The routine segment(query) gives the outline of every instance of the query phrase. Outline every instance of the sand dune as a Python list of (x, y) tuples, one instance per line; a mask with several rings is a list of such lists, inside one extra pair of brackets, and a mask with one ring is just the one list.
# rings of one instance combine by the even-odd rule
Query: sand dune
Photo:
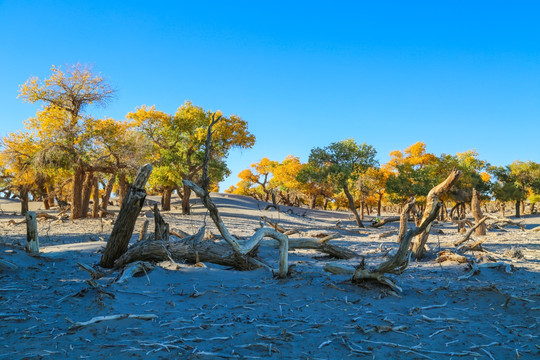
[[(91, 286), (89, 273), (80, 269), (76, 263), (97, 264), (112, 227), (111, 220), (90, 219), (60, 222), (45, 220), (38, 223), (41, 247), (41, 256), (30, 257), (22, 250), (26, 239), (25, 224), (12, 225), (8, 221), (23, 219), (13, 213), (19, 210), (17, 201), (0, 199), (0, 259), (19, 268), (0, 267), (1, 359), (64, 358), (170, 359), (213, 358), (340, 359), (350, 356), (373, 359), (447, 359), (454, 358), (475, 359), (536, 359), (539, 355), (540, 317), (540, 232), (521, 232), (516, 226), (490, 231), (483, 246), (493, 257), (512, 266), (511, 275), (502, 270), (487, 268), (469, 279), (457, 280), (467, 272), (466, 265), (449, 262), (439, 264), (434, 261), (437, 250), (453, 249), (452, 243), (461, 237), (454, 224), (435, 224), (429, 243), (431, 250), (425, 260), (411, 264), (403, 275), (391, 277), (404, 291), (398, 295), (376, 284), (352, 285), (346, 276), (329, 275), (322, 270), (324, 265), (334, 260), (314, 250), (291, 250), (292, 277), (280, 281), (264, 270), (242, 272), (207, 263), (205, 267), (164, 263), (140, 277), (131, 278), (121, 284), (115, 281), (120, 273), (113, 272), (96, 281), (97, 288)], [(250, 236), (261, 224), (261, 215), (287, 229), (298, 229), (300, 237), (321, 233), (340, 233), (334, 243), (354, 250), (370, 264), (382, 262), (390, 250), (397, 248), (396, 235), (379, 239), (381, 233), (397, 229), (395, 222), (378, 229), (358, 229), (349, 213), (291, 208), (291, 212), (263, 211), (266, 204), (247, 197), (223, 194), (212, 194), (232, 234), (241, 237)], [(206, 221), (213, 234), (218, 234), (199, 201), (194, 200), (193, 216), (181, 215), (177, 198), (171, 211), (162, 214), (172, 228), (194, 234)], [(152, 315), (149, 320), (133, 317), (123, 317), (80, 326), (73, 326), (96, 317), (121, 314)], [(260, 257), (277, 268), (277, 249), (262, 247)], [(527, 228), (540, 225), (540, 217), (526, 216)], [(136, 226), (135, 233), (150, 214), (145, 207)], [(359, 258), (337, 261), (357, 266)], [(32, 203), (31, 209), (40, 210), (40, 203)], [(342, 221), (342, 228), (334, 228), (337, 221)], [(152, 201), (159, 201), (159, 197), (148, 197)], [(511, 257), (522, 252), (523, 258)], [(517, 247), (519, 252), (506, 252)]]

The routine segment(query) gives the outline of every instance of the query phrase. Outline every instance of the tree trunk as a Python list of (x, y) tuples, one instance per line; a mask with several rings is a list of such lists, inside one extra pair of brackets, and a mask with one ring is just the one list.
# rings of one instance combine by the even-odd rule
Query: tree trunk
[(520, 200), (516, 200), (515, 205), (515, 216), (516, 218), (520, 218), (520, 214), (521, 202)]
[(112, 174), (109, 179), (105, 188), (104, 187), (104, 191), (101, 202), (101, 208), (106, 211), (109, 204), (110, 196), (112, 192), (113, 187), (116, 180), (116, 174)]
[(365, 205), (364, 201), (360, 201), (360, 219), (363, 220), (364, 220)]
[(88, 214), (89, 205), (92, 192), (93, 181), (94, 177), (93, 172), (87, 172), (85, 176), (85, 179), (83, 185), (82, 191), (81, 212), (80, 217), (83, 218), (87, 218)]
[(29, 208), (29, 191), (25, 189), (24, 189), (20, 191), (21, 209), (21, 215), (25, 216), (28, 212)]
[[(480, 194), (479, 195), (475, 188), (473, 188), (471, 204), (471, 207), (472, 213), (475, 219), (475, 223), (479, 223), (482, 218), (484, 217), (481, 209)], [(485, 223), (483, 223), (475, 229), (475, 235), (480, 236), (486, 235), (486, 227)]]
[(100, 266), (107, 268), (113, 267), (115, 260), (125, 253), (132, 235), (137, 218), (143, 206), (146, 195), (145, 189), (144, 189), (152, 170), (152, 166), (148, 164), (140, 169), (134, 182), (130, 187), (128, 192), (124, 199), (119, 213), (116, 219), (115, 224), (100, 262)]
[[(447, 178), (443, 182), (431, 189), (426, 198), (426, 204), (421, 223), (424, 223), (431, 213), (433, 208), (438, 202), (439, 198), (450, 190), (450, 189), (462, 174), (458, 169), (453, 169)], [(414, 240), (412, 244), (412, 249), (413, 255), (416, 259), (420, 259), (423, 256), (426, 242), (427, 242), (432, 225), (431, 221), (426, 227), (424, 231), (419, 234)]]
[(162, 194), (162, 210), (165, 211), (170, 211), (171, 209), (171, 197), (173, 190), (173, 188), (171, 187), (165, 187)]
[(99, 196), (99, 185), (98, 178), (94, 176), (92, 185), (93, 187), (93, 199), (92, 214), (92, 218), (98, 218), (99, 216), (99, 205), (100, 201)]
[(312, 195), (310, 198), (310, 209), (315, 209), (316, 205), (317, 195)]
[(35, 211), (28, 211), (26, 214), (27, 236), (27, 242), (26, 251), (31, 254), (39, 254), (39, 242), (37, 226), (37, 219)]
[(343, 188), (344, 191), (349, 203), (349, 207), (351, 211), (352, 211), (358, 226), (362, 228), (364, 227), (364, 226), (358, 213), (355, 207), (354, 200), (349, 190), (347, 185), (346, 184)]
[(191, 214), (190, 213), (190, 202), (189, 202), (191, 194), (191, 188), (188, 186), (184, 184), (183, 187), (182, 207), (182, 214), (187, 215)]
[(51, 186), (50, 185), (47, 189), (47, 194), (49, 206), (54, 207), (55, 203), (55, 195), (54, 188)]
[(119, 203), (122, 204), (125, 197), (129, 189), (129, 184), (126, 179), (126, 175), (124, 171), (121, 171), (119, 175), (119, 183), (118, 187), (119, 187), (118, 191), (119, 199)]
[(380, 216), (381, 214), (381, 210), (383, 194), (381, 194), (383, 193), (379, 194), (379, 198), (377, 204), (377, 215)]
[(50, 209), (50, 205), (48, 196), (46, 195), (44, 195), (42, 201), (43, 199), (43, 203), (45, 210), (49, 210)]
[(329, 198), (325, 197), (323, 208), (325, 210), (327, 210), (329, 201)]
[(82, 210), (82, 196), (83, 184), (85, 172), (81, 167), (76, 167), (73, 176), (72, 187), (71, 202), (72, 202), (71, 206), (71, 210), (70, 219), (72, 220), (81, 218)]

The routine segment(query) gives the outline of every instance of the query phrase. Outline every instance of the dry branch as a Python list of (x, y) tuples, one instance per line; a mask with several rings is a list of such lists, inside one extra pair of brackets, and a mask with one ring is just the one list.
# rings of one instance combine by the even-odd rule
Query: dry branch
[(391, 216), (393, 217), (388, 217), (378, 222), (371, 225), (371, 227), (377, 228), (382, 226), (386, 224), (391, 222), (395, 222), (400, 221), (401, 216)]
[[(330, 244), (329, 241), (340, 236), (337, 234), (332, 234), (320, 239), (316, 238), (289, 238), (289, 250), (296, 249), (315, 249), (339, 259), (350, 259), (358, 256), (358, 254), (353, 251), (346, 248)], [(272, 239), (262, 241), (261, 245), (269, 245), (277, 247), (279, 243)]]
[(92, 324), (101, 322), (105, 321), (118, 320), (129, 318), (132, 319), (151, 320), (157, 318), (157, 315), (153, 314), (121, 314), (117, 315), (101, 316), (96, 317), (84, 322), (74, 322), (67, 319), (68, 321), (73, 322), (69, 329), (72, 330), (78, 329)]

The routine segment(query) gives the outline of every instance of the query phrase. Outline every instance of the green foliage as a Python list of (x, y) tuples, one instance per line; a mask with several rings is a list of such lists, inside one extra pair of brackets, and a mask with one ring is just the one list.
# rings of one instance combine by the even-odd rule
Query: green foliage
[(327, 177), (329, 181), (336, 185), (338, 190), (346, 186), (349, 180), (356, 180), (359, 174), (365, 172), (368, 168), (376, 166), (377, 162), (375, 159), (376, 151), (372, 146), (365, 143), (359, 145), (352, 139), (346, 139), (329, 145), (324, 148), (315, 148), (311, 150), (308, 163), (315, 169), (320, 172), (322, 177)]

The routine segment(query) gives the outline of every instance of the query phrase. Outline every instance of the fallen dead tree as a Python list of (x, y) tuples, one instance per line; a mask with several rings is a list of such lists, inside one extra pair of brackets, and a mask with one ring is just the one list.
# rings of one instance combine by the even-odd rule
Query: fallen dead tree
[(526, 230), (522, 223), (517, 221), (514, 221), (508, 218), (502, 218), (490, 215), (486, 215), (487, 218), (496, 221), (490, 225), (492, 226), (490, 227), (501, 225), (499, 226), (510, 225), (518, 226), (522, 231), (526, 231)]
[(402, 274), (408, 265), (411, 253), (409, 249), (412, 239), (426, 230), (436, 218), (442, 204), (438, 201), (430, 206), (431, 210), (427, 217), (418, 228), (407, 231), (407, 226), (409, 214), (414, 206), (415, 201), (413, 198), (405, 207), (401, 215), (398, 238), (400, 245), (398, 251), (387, 261), (373, 268), (366, 268), (364, 258), (360, 265), (355, 268), (333, 263), (327, 264), (324, 269), (334, 274), (352, 274), (352, 282), (361, 282), (367, 280), (375, 280), (382, 284), (386, 285), (399, 292), (403, 290), (384, 275), (389, 273), (396, 274)]

